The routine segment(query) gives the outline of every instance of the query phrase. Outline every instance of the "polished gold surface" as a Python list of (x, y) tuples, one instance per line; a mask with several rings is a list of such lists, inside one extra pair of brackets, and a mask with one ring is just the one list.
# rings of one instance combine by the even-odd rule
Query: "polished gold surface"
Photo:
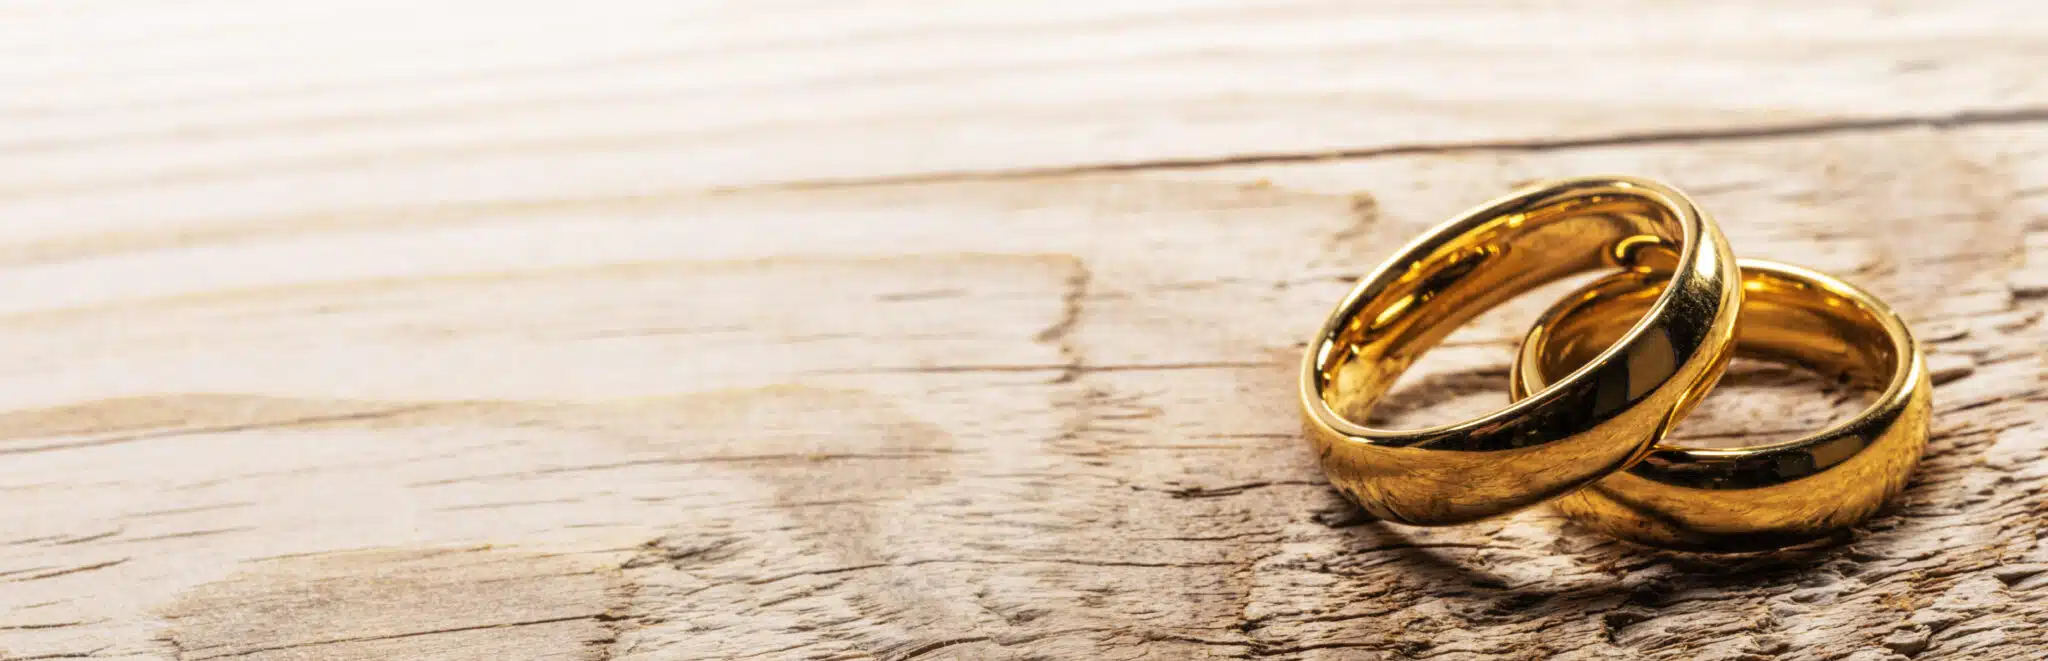
[[(1732, 255), (1719, 230), (1681, 193), (1655, 182), (1634, 178), (1600, 177), (1547, 182), (1482, 205), (1414, 240), (1368, 276), (1340, 303), (1304, 353), (1299, 392), (1308, 435), (1331, 482), (1368, 512), (1383, 519), (1418, 525), (1454, 524), (1502, 514), (1564, 494), (1632, 464), (1643, 456), (1718, 377), (1733, 349), (1733, 328), (1741, 297)], [(1464, 322), (1526, 290), (1576, 273), (1617, 268), (1654, 278), (1663, 285), (1640, 317), (1587, 364), (1540, 391), (1478, 420), (1414, 430), (1376, 429), (1363, 424), (1373, 406), (1413, 361)]]
[[(1905, 325), (1887, 306), (1860, 289), (1814, 271), (1763, 261), (1740, 261), (1745, 296), (1737, 326), (1738, 354), (1799, 365), (1882, 391), (1873, 404), (1855, 418), (1789, 442), (1739, 449), (1692, 449), (1660, 445), (1642, 462), (1554, 502), (1557, 508), (1576, 521), (1627, 540), (1658, 546), (1706, 550), (1749, 550), (1779, 547), (1841, 535), (1900, 490), (1922, 454), (1928, 432), (1931, 387), (1923, 357)], [(1516, 397), (1545, 389), (1552, 375), (1568, 374), (1597, 355), (1661, 297), (1662, 280), (1639, 273), (1621, 273), (1595, 281), (1547, 311), (1528, 334), (1513, 369), (1511, 390)]]

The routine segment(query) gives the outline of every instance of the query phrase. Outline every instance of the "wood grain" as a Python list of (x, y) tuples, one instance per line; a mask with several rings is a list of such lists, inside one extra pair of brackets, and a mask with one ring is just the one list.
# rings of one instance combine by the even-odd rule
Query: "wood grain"
[[(2048, 49), (2043, 13), (2004, 3), (1563, 3), (1113, 2), (1011, 4), (891, 2), (591, 3), (574, 12), (464, 3), (47, 3), (0, 7), (0, 103), (0, 553), (0, 659), (1472, 659), (2034, 659), (2048, 634), (2048, 422)], [(1413, 530), (1364, 522), (1324, 483), (1299, 435), (1291, 397), (1300, 342), (1356, 277), (1420, 230), (1520, 182), (1596, 171), (1652, 175), (1681, 185), (1717, 216), (1740, 254), (1817, 266), (1871, 289), (1905, 313), (1933, 355), (1937, 414), (1928, 461), (1901, 501), (1846, 546), (1739, 558), (1657, 553), (1597, 538), (1539, 510), (1469, 527)], [(1548, 300), (1540, 291), (1487, 314), (1427, 357), (1379, 414), (1395, 426), (1444, 422), (1501, 405), (1512, 342)], [(1861, 396), (1795, 369), (1744, 363), (1677, 433), (1687, 443), (1727, 446), (1791, 437), (1855, 412)]]

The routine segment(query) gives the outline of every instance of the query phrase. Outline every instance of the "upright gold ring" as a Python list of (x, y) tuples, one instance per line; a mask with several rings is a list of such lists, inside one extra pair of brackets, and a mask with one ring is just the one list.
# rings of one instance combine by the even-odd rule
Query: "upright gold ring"
[[(1556, 508), (1582, 524), (1634, 542), (1666, 547), (1728, 551), (1774, 548), (1837, 536), (1876, 511), (1883, 502), (1900, 491), (1922, 454), (1928, 435), (1931, 387), (1923, 355), (1903, 321), (1877, 298), (1840, 280), (1802, 268), (1758, 260), (1740, 261), (1744, 294), (1737, 331), (1737, 354), (1800, 365), (1883, 391), (1856, 417), (1799, 439), (1771, 445), (1736, 449), (1693, 449), (1660, 445), (1642, 462), (1555, 501)], [(1662, 282), (1639, 273), (1620, 273), (1597, 280), (1545, 312), (1526, 337), (1511, 373), (1512, 395), (1547, 391), (1552, 377), (1599, 359), (1602, 348), (1626, 331), (1630, 320), (1661, 300)]]
[[(1636, 462), (1712, 386), (1732, 353), (1735, 319), (1742, 300), (1734, 259), (1720, 230), (1680, 192), (1652, 181), (1622, 177), (1566, 179), (1533, 186), (1477, 207), (1412, 241), (1357, 284), (1309, 343), (1302, 363), (1299, 394), (1308, 435), (1331, 482), (1369, 513), (1383, 519), (1417, 525), (1455, 524), (1506, 513), (1572, 491)], [(1413, 361), (1464, 322), (1517, 294), (1573, 274), (1614, 268), (1653, 274), (1664, 283), (1644, 315), (1584, 366), (1501, 410), (1475, 420), (1414, 430), (1376, 429), (1363, 424), (1375, 404)]]

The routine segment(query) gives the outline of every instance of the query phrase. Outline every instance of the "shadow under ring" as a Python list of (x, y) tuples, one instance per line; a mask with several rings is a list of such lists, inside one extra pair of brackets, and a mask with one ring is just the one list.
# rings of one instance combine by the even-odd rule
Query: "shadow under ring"
[[(1901, 490), (1923, 454), (1928, 435), (1932, 388), (1923, 353), (1903, 321), (1887, 306), (1867, 292), (1822, 273), (1773, 262), (1744, 259), (1739, 263), (1745, 295), (1736, 331), (1738, 355), (1803, 366), (1881, 392), (1869, 406), (1850, 419), (1788, 442), (1734, 449), (1695, 449), (1659, 445), (1641, 462), (1554, 502), (1556, 509), (1582, 525), (1640, 544), (1689, 550), (1742, 551), (1770, 549), (1842, 536)], [(1595, 280), (1546, 311), (1525, 338), (1511, 374), (1512, 395), (1543, 391), (1551, 376), (1570, 372), (1627, 327), (1625, 323), (1657, 299), (1662, 282), (1627, 273)]]
[[(1741, 296), (1733, 255), (1717, 227), (1683, 193), (1653, 181), (1623, 177), (1592, 177), (1544, 182), (1474, 208), (1407, 244), (1354, 287), (1309, 343), (1302, 362), (1299, 395), (1307, 434), (1331, 483), (1374, 517), (1414, 525), (1455, 525), (1506, 513), (1568, 493), (1639, 461), (1720, 375), (1733, 349), (1733, 330)], [(1521, 293), (1574, 274), (1610, 269), (1649, 274), (1664, 284), (1644, 315), (1587, 364), (1529, 396), (1476, 420), (1413, 430), (1376, 429), (1361, 423), (1412, 362), (1468, 320)]]

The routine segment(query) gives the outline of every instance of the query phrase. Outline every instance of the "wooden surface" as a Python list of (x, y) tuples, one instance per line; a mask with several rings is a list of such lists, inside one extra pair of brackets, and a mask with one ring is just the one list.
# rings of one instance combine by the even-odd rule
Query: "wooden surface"
[[(2022, 2), (1775, 3), (931, 2), (464, 3), (104, 2), (0, 5), (0, 658), (9, 659), (1527, 659), (2036, 659), (2048, 637), (2048, 359), (2048, 13)], [(1739, 253), (1822, 267), (1876, 291), (1911, 319), (1938, 371), (1936, 432), (1921, 476), (1851, 545), (1808, 552), (1729, 558), (1652, 553), (1585, 534), (1541, 510), (1466, 528), (1408, 529), (1363, 522), (1324, 484), (1299, 436), (1292, 400), (1298, 347), (1354, 278), (1413, 234), (1520, 181), (1598, 171), (1653, 175), (1687, 188), (1721, 221)], [(1539, 293), (1488, 315), (1428, 357), (1384, 411), (1388, 425), (1440, 423), (1502, 404), (1512, 339), (1546, 302)], [(1855, 411), (1860, 400), (1803, 373), (1760, 363), (1739, 369), (1677, 433), (1692, 443), (1730, 445), (1789, 437)]]

